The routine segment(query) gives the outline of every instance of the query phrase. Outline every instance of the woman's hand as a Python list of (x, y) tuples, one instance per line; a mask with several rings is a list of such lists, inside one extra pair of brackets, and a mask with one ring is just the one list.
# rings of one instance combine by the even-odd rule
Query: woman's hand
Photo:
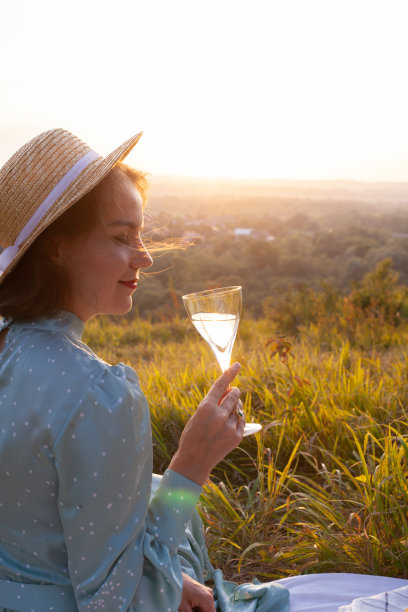
[(217, 463), (241, 442), (244, 430), (244, 419), (238, 417), (237, 409), (242, 407), (239, 389), (228, 387), (239, 371), (239, 364), (234, 364), (219, 377), (187, 423), (181, 435), (178, 449), (168, 467), (202, 486)]
[(193, 579), (188, 575), (183, 573), (183, 582), (182, 599), (179, 609), (178, 607), (179, 612), (191, 612), (196, 610), (202, 612), (215, 612), (215, 605), (211, 588), (205, 586)]

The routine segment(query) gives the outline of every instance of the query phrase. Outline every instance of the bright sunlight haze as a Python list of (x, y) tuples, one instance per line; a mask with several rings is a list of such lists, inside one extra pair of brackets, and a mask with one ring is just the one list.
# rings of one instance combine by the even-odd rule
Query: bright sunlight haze
[(22, 144), (42, 130), (62, 126), (78, 135), (102, 153), (107, 153), (136, 131), (144, 130), (143, 138), (128, 160), (155, 174), (274, 179), (349, 179), (369, 181), (406, 181), (408, 163), (408, 125), (406, 119), (408, 92), (405, 82), (407, 4), (401, 0), (307, 0), (208, 0), (204, 3), (187, 0), (123, 0), (117, 3), (104, 0), (70, 1), (69, 8), (48, 0), (0, 0), (2, 11), (0, 30), (2, 93), (0, 100), (0, 164)]

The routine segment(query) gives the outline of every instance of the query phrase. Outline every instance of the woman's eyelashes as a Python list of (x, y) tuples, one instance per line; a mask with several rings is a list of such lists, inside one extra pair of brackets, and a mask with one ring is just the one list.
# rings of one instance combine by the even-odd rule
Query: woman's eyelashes
[(142, 240), (140, 236), (140, 234), (133, 235), (127, 234), (120, 234), (116, 236), (115, 235), (114, 239), (117, 243), (133, 248), (139, 247)]
[(126, 234), (122, 234), (114, 237), (114, 241), (118, 242), (118, 243), (127, 245), (129, 242), (129, 238)]
[(140, 236), (131, 236), (128, 234), (121, 234), (117, 236), (115, 236), (115, 241), (116, 241), (127, 246), (134, 246), (140, 240)]

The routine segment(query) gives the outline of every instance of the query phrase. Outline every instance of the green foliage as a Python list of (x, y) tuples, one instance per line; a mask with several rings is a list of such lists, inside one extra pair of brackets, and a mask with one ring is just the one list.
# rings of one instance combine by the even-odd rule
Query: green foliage
[[(247, 313), (253, 317), (263, 317), (262, 302), (268, 298), (281, 299), (289, 291), (295, 293), (301, 284), (314, 291), (321, 289), (321, 283), (332, 286), (334, 290), (347, 295), (353, 283), (359, 283), (380, 262), (390, 257), (402, 283), (408, 284), (408, 234), (404, 234), (408, 225), (408, 213), (406, 207), (396, 211), (395, 207), (357, 202), (334, 202), (318, 200), (263, 198), (248, 195), (248, 191), (231, 195), (193, 193), (190, 198), (183, 192), (176, 200), (172, 197), (158, 201), (153, 198), (151, 216), (156, 230), (147, 221), (146, 231), (150, 239), (184, 239), (194, 245), (184, 250), (171, 250), (155, 255), (153, 268), (143, 275), (137, 309), (137, 315), (156, 320), (174, 316), (174, 296), (180, 304), (183, 293), (234, 283), (243, 285)], [(235, 237), (234, 230), (240, 227), (253, 228), (256, 232), (250, 237)], [(171, 213), (171, 219), (165, 218)]]
[(398, 284), (398, 275), (393, 269), (391, 258), (378, 263), (375, 270), (366, 274), (361, 282), (354, 282), (352, 291), (348, 293), (340, 291), (332, 284), (322, 283), (319, 291), (314, 290), (304, 284), (281, 294), (270, 296), (263, 302), (264, 313), (276, 326), (275, 331), (296, 336), (300, 334), (307, 337), (323, 349), (334, 348), (346, 340), (353, 346), (365, 348), (398, 344), (398, 331), (401, 324), (407, 320), (408, 288)]
[(395, 317), (399, 312), (405, 291), (398, 286), (398, 275), (393, 269), (393, 262), (390, 257), (377, 264), (375, 270), (366, 274), (361, 282), (356, 282), (354, 291), (351, 296), (351, 301), (362, 310), (367, 312), (371, 310), (374, 305), (378, 310), (382, 310), (386, 316), (391, 316)]

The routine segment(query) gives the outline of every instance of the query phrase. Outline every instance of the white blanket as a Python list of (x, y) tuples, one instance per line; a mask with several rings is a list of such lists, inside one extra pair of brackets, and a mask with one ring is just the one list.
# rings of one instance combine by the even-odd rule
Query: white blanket
[(401, 612), (408, 611), (408, 585), (395, 590), (388, 591), (369, 597), (356, 598), (351, 605), (339, 607), (339, 612), (373, 612), (377, 611), (388, 612)]
[[(340, 606), (349, 606), (358, 598), (365, 598), (385, 592), (408, 586), (408, 580), (378, 576), (339, 573), (335, 574), (324, 574), (305, 575), (283, 579), (278, 581), (290, 590), (290, 599), (289, 612), (338, 612)], [(347, 611), (357, 612), (378, 612), (378, 610), (387, 610), (387, 612), (394, 612), (394, 609), (382, 607), (378, 608), (366, 606), (365, 608), (348, 607)], [(403, 612), (405, 608), (401, 607), (397, 612)], [(408, 601), (404, 607), (408, 607)]]

